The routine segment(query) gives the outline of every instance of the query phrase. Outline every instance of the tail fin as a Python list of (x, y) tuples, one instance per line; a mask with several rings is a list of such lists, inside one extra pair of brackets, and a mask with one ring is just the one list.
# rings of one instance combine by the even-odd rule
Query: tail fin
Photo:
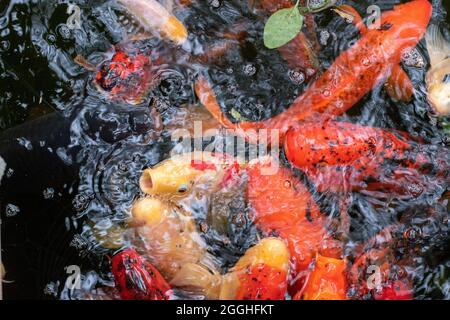
[(440, 62), (444, 60), (449, 56), (450, 52), (450, 44), (443, 36), (439, 29), (437, 25), (430, 25), (425, 36), (427, 48), (429, 53), (432, 67), (436, 66)]
[(195, 92), (198, 97), (200, 101), (204, 106), (213, 116), (215, 118), (225, 127), (231, 129), (238, 129), (239, 125), (232, 123), (221, 110), (219, 105), (217, 101), (213, 90), (208, 82), (205, 78), (199, 78), (195, 84)]
[(215, 271), (211, 271), (207, 268), (201, 265), (192, 263), (188, 263), (183, 266), (177, 273), (174, 278), (170, 281), (171, 285), (184, 288), (189, 291), (200, 294), (205, 295), (209, 299), (218, 299), (222, 282), (222, 276)]

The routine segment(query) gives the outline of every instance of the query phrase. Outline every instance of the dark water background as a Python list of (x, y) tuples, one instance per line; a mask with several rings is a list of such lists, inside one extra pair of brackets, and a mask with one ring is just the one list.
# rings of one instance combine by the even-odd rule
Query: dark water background
[[(79, 66), (73, 60), (77, 54), (86, 57), (93, 63), (100, 62), (111, 46), (123, 40), (125, 29), (118, 21), (119, 11), (108, 1), (72, 1), (82, 9), (82, 29), (76, 30), (67, 29), (67, 1), (38, 1), (0, 0), (0, 132), (5, 132), (0, 144), (7, 149), (18, 137), (27, 136), (17, 147), (17, 162), (22, 159), (30, 174), (16, 181), (16, 187), (6, 193), (9, 197), (1, 202), (3, 258), (8, 272), (7, 278), (15, 281), (4, 285), (5, 298), (83, 298), (92, 288), (113, 285), (106, 256), (113, 252), (100, 246), (93, 232), (105, 232), (121, 224), (131, 203), (139, 195), (138, 180), (142, 169), (155, 164), (166, 158), (173, 144), (167, 135), (156, 134), (148, 105), (155, 101), (163, 105), (162, 116), (168, 118), (184, 105), (197, 103), (191, 85), (199, 72), (207, 72), (216, 83), (218, 96), (226, 105), (235, 107), (243, 116), (255, 119), (268, 117), (286, 108), (305, 89), (306, 83), (294, 82), (277, 52), (265, 49), (262, 42), (263, 21), (251, 13), (243, 1), (221, 1), (218, 8), (204, 1), (178, 13), (191, 33), (191, 51), (214, 40), (214, 33), (240, 20), (252, 21), (245, 47), (236, 47), (218, 64), (200, 67), (189, 63), (174, 53), (174, 49), (156, 40), (143, 44), (155, 48), (171, 62), (165, 69), (163, 80), (140, 106), (111, 102), (100, 95), (91, 84), (92, 74)], [(379, 200), (355, 192), (350, 210), (352, 218), (352, 241), (358, 242), (368, 238), (403, 214), (413, 216), (409, 227), (422, 230), (414, 245), (421, 248), (419, 267), (415, 271), (415, 296), (422, 299), (439, 298), (450, 299), (450, 267), (448, 219), (448, 204), (440, 198), (447, 186), (436, 186), (432, 193), (413, 199), (390, 199), (390, 205), (382, 206)], [(400, 129), (421, 137), (430, 145), (448, 142), (440, 121), (430, 114), (425, 94), (424, 79), (429, 64), (425, 44), (422, 40), (417, 49), (425, 63), (422, 67), (403, 65), (418, 89), (412, 103), (394, 103), (381, 88), (377, 88), (351, 109), (343, 119), (366, 125)], [(322, 48), (319, 57), (322, 70), (327, 69), (336, 57), (358, 38), (358, 30), (330, 11), (315, 14), (318, 36), (324, 31), (331, 32), (331, 37)], [(231, 223), (230, 246), (222, 246), (214, 234), (205, 234), (213, 252), (221, 259), (225, 269), (234, 263), (257, 236), (252, 225), (237, 226)], [(83, 291), (69, 293), (64, 289), (65, 267), (72, 264), (79, 265), (83, 273)], [(433, 22), (439, 24), (449, 38), (449, 19), (450, 1), (433, 0)], [(402, 1), (383, 0), (379, 1), (337, 1), (352, 5), (362, 13), (368, 5), (377, 4), (383, 11)], [(51, 156), (38, 152), (44, 140), (57, 151)], [(48, 138), (45, 133), (60, 125), (65, 134)], [(420, 218), (428, 210), (436, 210), (437, 220)], [(46, 117), (58, 113), (64, 116), (46, 121)], [(17, 134), (6, 129), (22, 125)], [(36, 125), (35, 119), (43, 119)]]

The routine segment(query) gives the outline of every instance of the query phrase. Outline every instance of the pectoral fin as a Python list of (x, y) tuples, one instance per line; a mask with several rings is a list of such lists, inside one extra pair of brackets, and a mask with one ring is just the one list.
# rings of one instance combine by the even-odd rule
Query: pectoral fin
[(414, 92), (414, 88), (412, 82), (409, 77), (399, 64), (393, 68), (391, 75), (388, 80), (385, 86), (388, 93), (393, 100), (407, 102), (411, 101)]

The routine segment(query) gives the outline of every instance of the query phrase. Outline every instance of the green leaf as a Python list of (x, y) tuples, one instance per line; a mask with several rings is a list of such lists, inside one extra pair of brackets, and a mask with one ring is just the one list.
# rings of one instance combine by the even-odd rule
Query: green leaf
[(303, 22), (303, 16), (299, 12), (297, 5), (296, 7), (283, 9), (276, 12), (270, 16), (265, 26), (264, 31), (264, 43), (267, 48), (272, 49), (277, 48), (287, 43), (296, 37), (296, 35), (300, 32)]

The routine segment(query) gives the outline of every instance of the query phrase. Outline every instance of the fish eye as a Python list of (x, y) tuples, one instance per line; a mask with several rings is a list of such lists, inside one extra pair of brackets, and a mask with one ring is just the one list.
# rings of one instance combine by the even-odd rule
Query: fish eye
[(182, 184), (178, 189), (178, 193), (182, 194), (188, 191), (188, 186), (186, 184)]

